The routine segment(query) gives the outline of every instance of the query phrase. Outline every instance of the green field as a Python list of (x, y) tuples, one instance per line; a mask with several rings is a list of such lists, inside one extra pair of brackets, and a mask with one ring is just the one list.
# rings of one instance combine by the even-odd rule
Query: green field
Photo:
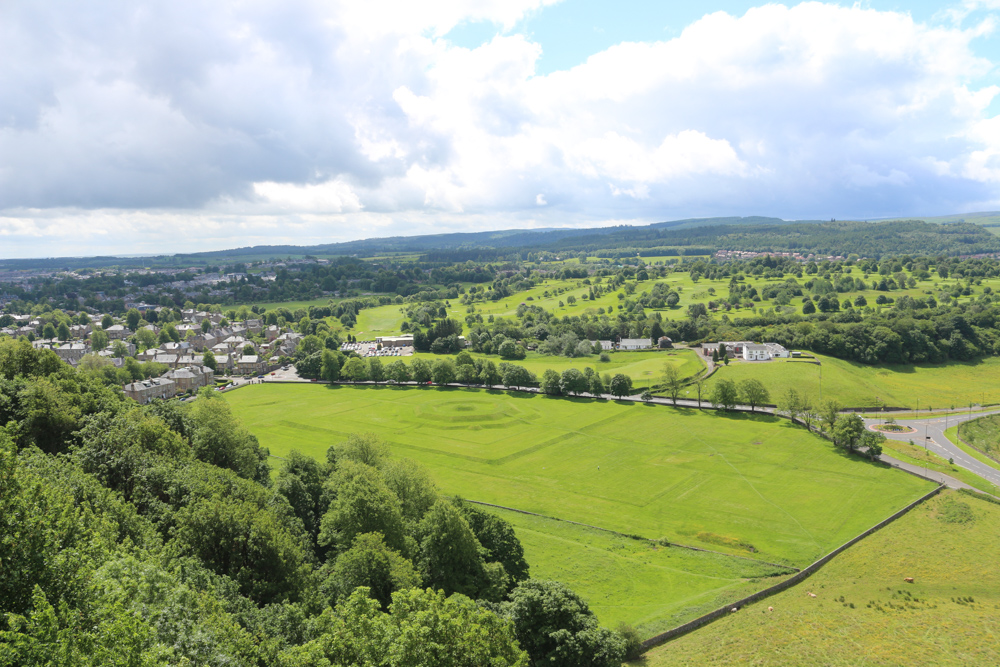
[[(947, 490), (884, 529), (853, 546), (800, 585), (744, 609), (648, 653), (640, 664), (650, 667), (680, 665), (894, 665), (1000, 665), (1000, 571), (994, 563), (1000, 546), (1000, 506)], [(914, 584), (903, 583), (904, 577), (914, 577)]]
[(928, 483), (884, 466), (849, 457), (824, 440), (774, 417), (736, 415), (582, 399), (563, 399), (469, 389), (328, 386), (314, 385), (254, 385), (226, 395), (235, 411), (274, 455), (281, 456), (294, 449), (318, 457), (349, 433), (372, 431), (386, 439), (397, 454), (414, 458), (429, 468), (442, 492), (650, 537), (719, 549), (772, 561), (804, 564), (870, 526), (929, 487)]
[(363, 309), (357, 314), (357, 321), (351, 332), (360, 340), (372, 340), (378, 337), (399, 335), (399, 329), (404, 319), (402, 306), (393, 304), (373, 308)]
[(512, 523), (523, 546), (533, 577), (571, 582), (574, 590), (583, 597), (605, 626), (614, 627), (621, 622), (632, 624), (645, 636), (653, 635), (774, 583), (792, 571), (740, 558), (679, 548), (670, 548), (560, 521), (492, 508), (487, 508)]
[[(692, 377), (704, 371), (705, 367), (698, 354), (692, 350), (652, 350), (644, 351), (610, 352), (608, 362), (601, 362), (597, 355), (571, 358), (563, 356), (543, 355), (536, 352), (528, 352), (526, 359), (510, 362), (524, 367), (539, 377), (548, 369), (553, 369), (560, 373), (571, 368), (582, 370), (588, 367), (602, 375), (606, 373), (613, 374), (623, 373), (632, 378), (636, 388), (644, 387), (651, 383), (659, 383), (665, 363), (676, 364), (682, 377)], [(427, 353), (418, 353), (410, 357), (403, 357), (404, 361), (411, 362), (416, 357), (432, 363), (443, 356)], [(503, 361), (499, 356), (473, 353), (474, 358), (492, 359), (497, 364)]]
[(967, 443), (996, 460), (1000, 460), (1000, 415), (992, 415), (961, 423), (958, 428), (958, 436)]
[(1000, 403), (1000, 358), (990, 357), (974, 362), (952, 362), (945, 364), (919, 364), (908, 366), (879, 365), (869, 366), (822, 355), (814, 355), (821, 365), (791, 359), (766, 362), (733, 362), (719, 369), (708, 382), (707, 387), (722, 378), (738, 381), (752, 377), (760, 379), (769, 390), (772, 404), (789, 386), (818, 402), (820, 394), (820, 377), (822, 373), (822, 399), (837, 399), (844, 407), (874, 407), (876, 399), (882, 406), (917, 408), (942, 408), (984, 403), (989, 404)]

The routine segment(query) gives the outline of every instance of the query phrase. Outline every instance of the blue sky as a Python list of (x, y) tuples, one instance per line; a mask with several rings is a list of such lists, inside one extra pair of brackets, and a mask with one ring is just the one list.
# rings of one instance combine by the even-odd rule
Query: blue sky
[(679, 218), (726, 215), (853, 219), (935, 215), (1000, 209), (1000, 0), (962, 0), (954, 3), (848, 2), (789, 3), (488, 0), (415, 3), (411, 0), (243, 2), (124, 4), (110, 0), (73, 4), (44, 0), (0, 6), (0, 256), (171, 252), (265, 244), (311, 244), (375, 236), (512, 228), (638, 224)]
[[(581, 64), (590, 56), (623, 41), (661, 41), (678, 36), (683, 29), (706, 14), (721, 11), (740, 16), (749, 9), (765, 3), (748, 1), (694, 2), (632, 0), (566, 0), (528, 13), (515, 26), (506, 28), (488, 20), (464, 21), (445, 36), (458, 45), (473, 48), (489, 40), (497, 33), (521, 33), (539, 43), (543, 50), (538, 63), (538, 72), (544, 74)], [(938, 2), (876, 2), (862, 3), (872, 9), (907, 13), (920, 22), (950, 22), (944, 10), (958, 5)], [(998, 50), (995, 39), (980, 39), (975, 42), (975, 51), (997, 61)], [(988, 11), (981, 8), (970, 12), (969, 20), (981, 19)], [(853, 2), (830, 3), (847, 7), (854, 6)]]

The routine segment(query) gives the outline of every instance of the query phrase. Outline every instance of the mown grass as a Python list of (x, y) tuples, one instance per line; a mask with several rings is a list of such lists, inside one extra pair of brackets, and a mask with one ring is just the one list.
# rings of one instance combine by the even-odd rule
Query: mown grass
[(491, 508), (486, 508), (512, 523), (523, 546), (533, 577), (570, 582), (574, 590), (586, 600), (603, 625), (613, 628), (622, 622), (633, 624), (644, 636), (650, 636), (691, 619), (716, 607), (777, 582), (793, 571), (757, 562), (724, 555), (658, 545), (556, 520)]
[[(654, 667), (677, 665), (926, 665), (1000, 665), (1000, 570), (994, 564), (1000, 546), (1000, 506), (947, 490), (885, 528), (848, 549), (800, 585), (744, 609), (648, 653), (638, 664)], [(904, 577), (914, 577), (914, 584), (904, 583)]]
[[(772, 403), (790, 387), (818, 402), (821, 393), (824, 400), (835, 399), (846, 407), (874, 407), (877, 401), (881, 406), (916, 408), (918, 403), (921, 410), (982, 403), (991, 404), (1000, 402), (1000, 358), (991, 357), (975, 362), (951, 362), (946, 364), (888, 365), (868, 366), (822, 355), (813, 355), (822, 365), (795, 360), (775, 360), (768, 362), (734, 362), (719, 368), (708, 383), (709, 387), (722, 378), (738, 381), (751, 377), (758, 378), (768, 388)], [(822, 373), (822, 389), (820, 393), (820, 377)]]
[(749, 555), (750, 544), (760, 559), (803, 564), (870, 526), (927, 489), (929, 483), (884, 466), (849, 457), (822, 439), (775, 417), (739, 415), (585, 399), (565, 399), (469, 389), (328, 386), (316, 385), (254, 385), (226, 395), (235, 411), (273, 454), (281, 457), (294, 449), (321, 459), (327, 448), (353, 432), (375, 432), (388, 441), (397, 454), (410, 457), (427, 466), (443, 492), (635, 534)]
[(399, 335), (401, 326), (404, 319), (403, 306), (392, 304), (374, 308), (362, 309), (357, 315), (357, 322), (351, 331), (359, 340), (372, 340), (377, 337)]

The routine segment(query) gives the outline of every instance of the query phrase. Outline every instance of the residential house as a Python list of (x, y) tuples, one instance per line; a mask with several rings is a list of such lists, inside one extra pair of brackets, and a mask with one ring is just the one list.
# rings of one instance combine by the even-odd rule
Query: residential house
[(641, 339), (620, 339), (618, 346), (619, 350), (640, 350), (652, 347), (652, 343), (650, 338), (645, 338)]
[(770, 360), (770, 355), (766, 346), (761, 344), (747, 343), (742, 346), (742, 358), (747, 361), (766, 361)]
[(261, 360), (257, 355), (241, 355), (237, 363), (237, 373), (241, 375), (252, 375), (264, 372), (264, 365)]
[(141, 404), (145, 404), (154, 399), (164, 399), (171, 398), (176, 395), (176, 384), (172, 380), (162, 377), (160, 378), (154, 378), (125, 385), (123, 389), (126, 396)]
[(105, 330), (110, 340), (121, 340), (132, 335), (133, 332), (123, 325), (116, 324), (109, 327)]

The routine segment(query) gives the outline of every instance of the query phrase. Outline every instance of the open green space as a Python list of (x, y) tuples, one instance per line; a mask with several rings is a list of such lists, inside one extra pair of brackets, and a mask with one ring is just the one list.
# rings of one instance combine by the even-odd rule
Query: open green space
[(990, 415), (962, 423), (958, 427), (958, 436), (967, 443), (994, 459), (992, 465), (996, 465), (996, 460), (1000, 460), (1000, 415)]
[[(692, 377), (705, 371), (705, 364), (694, 350), (678, 349), (676, 350), (622, 351), (609, 353), (609, 362), (601, 362), (597, 355), (570, 358), (565, 356), (545, 355), (529, 351), (525, 359), (510, 362), (524, 367), (539, 377), (549, 368), (561, 373), (570, 368), (581, 370), (588, 367), (602, 375), (623, 373), (631, 377), (637, 390), (660, 381), (665, 363), (675, 364), (681, 376), (685, 378)], [(417, 357), (431, 363), (443, 356), (427, 353), (418, 353), (410, 357), (403, 357), (404, 361), (410, 362)], [(490, 359), (498, 364), (504, 360), (498, 356), (473, 353), (472, 357)]]
[(820, 366), (807, 360), (779, 359), (768, 362), (732, 362), (727, 366), (720, 367), (707, 384), (709, 388), (720, 379), (729, 379), (738, 382), (751, 377), (759, 379), (769, 391), (772, 403), (790, 387), (817, 403), (822, 393), (822, 400), (835, 399), (843, 406), (855, 408), (881, 406), (915, 408), (919, 409), (957, 407), (970, 404), (994, 404), (1000, 402), (1000, 358), (989, 357), (973, 362), (951, 362), (943, 364), (885, 365), (869, 366), (822, 355), (814, 355)]
[(357, 313), (357, 321), (351, 332), (360, 340), (372, 340), (378, 337), (399, 335), (401, 325), (404, 319), (402, 306), (393, 304), (371, 308), (363, 309)]
[(884, 443), (885, 454), (906, 463), (922, 467), (928, 470), (942, 473), (948, 475), (984, 492), (991, 493), (995, 492), (994, 485), (980, 476), (960, 466), (950, 463), (944, 458), (922, 446), (891, 439), (887, 439)]
[(632, 624), (644, 636), (651, 636), (775, 583), (793, 571), (762, 563), (726, 555), (665, 546), (547, 518), (488, 508), (512, 524), (523, 546), (533, 577), (571, 582), (574, 591), (581, 595), (606, 627), (615, 627), (622, 622)]
[[(794, 588), (747, 607), (716, 622), (649, 652), (639, 664), (654, 667), (697, 664), (808, 665), (1000, 665), (1000, 614), (1000, 570), (994, 564), (1000, 545), (1000, 507), (953, 491), (945, 491), (887, 527), (849, 548), (812, 576)], [(912, 585), (903, 581), (907, 576), (914, 579)]]
[(355, 432), (374, 432), (386, 440), (398, 455), (410, 457), (428, 467), (442, 492), (657, 539), (702, 546), (772, 561), (805, 564), (881, 519), (930, 487), (929, 483), (896, 470), (847, 455), (819, 437), (777, 418), (584, 399), (562, 399), (536, 395), (453, 388), (404, 388), (384, 386), (254, 385), (226, 395), (236, 413), (274, 456), (282, 456), (294, 449), (321, 459), (332, 444)]

